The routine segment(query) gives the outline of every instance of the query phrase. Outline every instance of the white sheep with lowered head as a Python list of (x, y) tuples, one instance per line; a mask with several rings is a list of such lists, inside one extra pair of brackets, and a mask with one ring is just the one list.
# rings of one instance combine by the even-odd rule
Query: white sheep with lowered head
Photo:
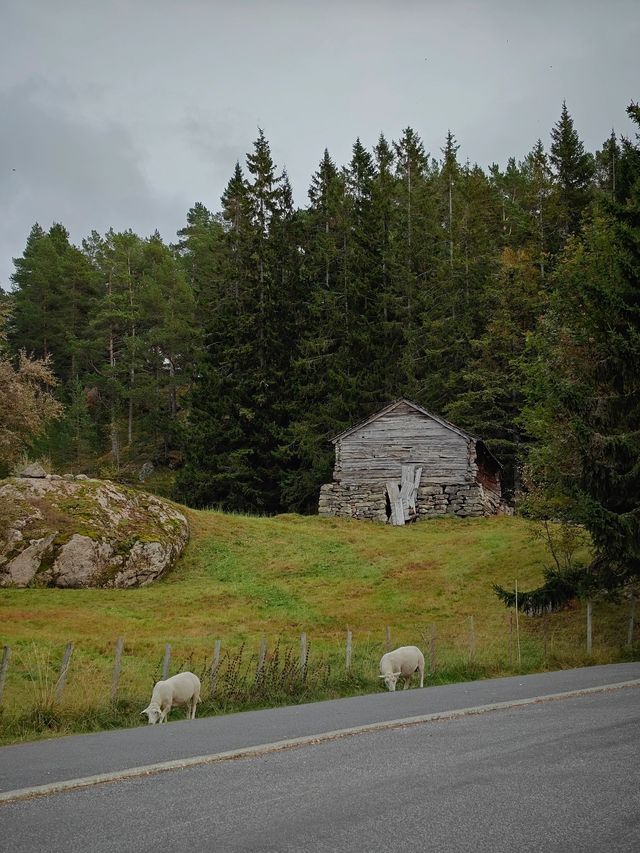
[(380, 678), (384, 679), (389, 691), (395, 691), (397, 681), (401, 676), (404, 680), (404, 690), (409, 687), (412, 676), (417, 670), (420, 674), (420, 687), (424, 687), (424, 657), (420, 649), (415, 646), (402, 646), (383, 655), (380, 662)]
[(149, 706), (142, 711), (140, 715), (147, 715), (149, 725), (166, 722), (169, 713), (174, 706), (187, 706), (187, 719), (195, 719), (196, 705), (200, 700), (200, 694), (201, 684), (199, 679), (193, 672), (184, 671), (165, 680), (158, 681), (154, 686)]

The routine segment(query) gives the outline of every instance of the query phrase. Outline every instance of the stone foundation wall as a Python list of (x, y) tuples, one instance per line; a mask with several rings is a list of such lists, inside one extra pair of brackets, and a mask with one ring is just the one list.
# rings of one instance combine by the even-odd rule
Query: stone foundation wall
[(318, 512), (319, 516), (334, 516), (350, 518), (375, 520), (383, 522), (387, 522), (385, 492), (383, 488), (368, 485), (342, 484), (335, 482), (321, 486)]
[[(500, 498), (477, 483), (438, 485), (421, 486), (417, 491), (417, 519), (447, 515), (456, 515), (460, 517), (477, 517), (495, 515), (499, 510)], [(345, 484), (334, 482), (321, 486), (318, 512), (319, 516), (333, 516), (387, 522), (385, 491), (385, 486), (373, 484)]]

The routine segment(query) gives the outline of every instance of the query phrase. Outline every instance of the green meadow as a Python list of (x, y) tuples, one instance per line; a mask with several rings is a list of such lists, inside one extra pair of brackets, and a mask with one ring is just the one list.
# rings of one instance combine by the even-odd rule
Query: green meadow
[[(139, 713), (149, 699), (153, 683), (161, 677), (166, 643), (171, 644), (171, 673), (187, 668), (197, 672), (203, 681), (203, 702), (198, 715), (271, 705), (316, 700), (381, 690), (376, 670), (389, 630), (392, 645), (419, 644), (427, 657), (427, 684), (616, 661), (631, 657), (635, 649), (627, 647), (628, 603), (594, 603), (592, 655), (586, 655), (586, 610), (579, 601), (569, 610), (539, 618), (509, 612), (493, 593), (492, 584), (526, 589), (538, 584), (550, 556), (529, 522), (520, 518), (436, 519), (401, 528), (363, 522), (294, 515), (257, 517), (188, 510), (192, 533), (187, 550), (171, 574), (147, 588), (123, 590), (4, 589), (0, 593), (0, 644), (12, 647), (0, 718), (0, 742), (143, 723)], [(55, 699), (55, 688), (64, 646), (73, 641), (74, 649), (63, 695)], [(111, 697), (114, 647), (119, 636), (125, 643), (116, 695)], [(215, 640), (221, 640), (221, 656), (214, 683), (209, 681)], [(300, 635), (306, 633), (308, 652), (307, 665), (300, 665)], [(352, 635), (352, 666), (346, 671), (346, 631)], [(260, 641), (266, 642), (266, 657), (259, 667)]]

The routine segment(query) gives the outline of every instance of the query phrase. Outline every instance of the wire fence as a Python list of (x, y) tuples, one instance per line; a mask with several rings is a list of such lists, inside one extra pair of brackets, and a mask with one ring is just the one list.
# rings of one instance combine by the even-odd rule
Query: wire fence
[(582, 635), (568, 633), (561, 619), (545, 616), (534, 619), (518, 618), (513, 610), (506, 614), (501, 631), (490, 630), (476, 614), (447, 624), (428, 623), (396, 631), (391, 625), (376, 632), (357, 633), (348, 628), (340, 636), (315, 638), (305, 631), (294, 640), (261, 636), (240, 642), (225, 642), (223, 638), (201, 639), (157, 646), (116, 636), (110, 648), (91, 648), (69, 642), (65, 645), (34, 643), (3, 647), (0, 662), (0, 741), (5, 742), (52, 732), (87, 731), (142, 723), (139, 713), (148, 701), (155, 682), (185, 669), (199, 676), (202, 686), (198, 715), (222, 713), (366, 693), (386, 689), (378, 676), (381, 655), (401, 645), (417, 645), (425, 656), (425, 686), (486, 677), (621, 660), (633, 655), (636, 630), (633, 600), (625, 621), (599, 620), (589, 602), (584, 609)]

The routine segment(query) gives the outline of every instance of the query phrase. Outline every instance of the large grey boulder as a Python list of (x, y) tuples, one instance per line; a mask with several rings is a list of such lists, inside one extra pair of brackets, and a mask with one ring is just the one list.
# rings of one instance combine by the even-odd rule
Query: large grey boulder
[(184, 549), (189, 537), (188, 522), (183, 513), (168, 501), (109, 481), (85, 478), (59, 479), (21, 476), (0, 481), (0, 586), (113, 587), (143, 586), (162, 576), (175, 562)]
[(27, 465), (19, 472), (18, 476), (25, 478), (38, 478), (36, 479), (46, 478), (47, 474), (43, 467), (39, 463), (31, 463)]

